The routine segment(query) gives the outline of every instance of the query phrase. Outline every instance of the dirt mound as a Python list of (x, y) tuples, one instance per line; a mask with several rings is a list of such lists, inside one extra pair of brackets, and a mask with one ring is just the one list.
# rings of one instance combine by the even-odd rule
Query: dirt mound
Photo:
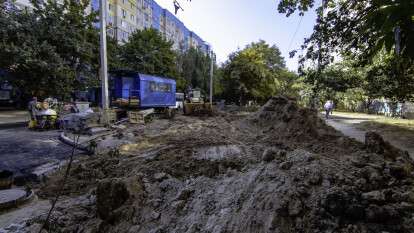
[(319, 118), (316, 111), (305, 108), (300, 108), (294, 100), (283, 96), (277, 96), (273, 97), (253, 115), (248, 120), (253, 124), (262, 128), (266, 132), (275, 133), (282, 137), (290, 139), (294, 138), (303, 141), (322, 137), (328, 135), (338, 135), (338, 133), (332, 128), (324, 123), (324, 121)]
[[(404, 153), (386, 143), (377, 135), (368, 135), (366, 145), (354, 141), (343, 136), (324, 124), (313, 111), (298, 107), (293, 100), (282, 97), (274, 97), (256, 113), (244, 119), (238, 120), (218, 117), (206, 119), (190, 118), (179, 118), (158, 131), (161, 122), (152, 122), (140, 135), (140, 140), (146, 140), (151, 147), (136, 147), (138, 151), (128, 151), (128, 155), (118, 154), (93, 157), (74, 168), (65, 194), (88, 195), (87, 201), (74, 201), (73, 205), (59, 206), (53, 216), (56, 228), (62, 232), (71, 231), (76, 224), (78, 232), (225, 232), (272, 232), (291, 233), (295, 232), (318, 233), (332, 232), (349, 233), (372, 233), (376, 232), (405, 233), (414, 232), (414, 190), (413, 161)], [(52, 180), (42, 188), (45, 197), (52, 194), (57, 181)]]

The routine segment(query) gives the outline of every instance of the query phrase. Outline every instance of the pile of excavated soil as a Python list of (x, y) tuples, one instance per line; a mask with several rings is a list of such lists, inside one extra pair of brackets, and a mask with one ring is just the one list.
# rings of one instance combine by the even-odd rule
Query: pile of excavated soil
[(320, 139), (326, 136), (338, 136), (338, 133), (331, 127), (326, 125), (324, 121), (319, 118), (315, 110), (299, 107), (294, 100), (281, 96), (277, 96), (272, 98), (254, 114), (248, 118), (254, 124), (269, 133), (276, 132), (276, 136), (287, 139), (303, 141), (307, 141), (316, 139)]
[[(59, 204), (53, 216), (50, 232), (236, 232), (279, 232), (283, 233), (308, 232), (375, 233), (379, 232), (404, 233), (414, 232), (414, 189), (413, 162), (406, 153), (395, 148), (373, 132), (368, 134), (366, 145), (345, 137), (326, 125), (317, 116), (316, 112), (298, 107), (294, 101), (283, 97), (273, 97), (262, 109), (244, 119), (236, 119), (218, 117), (206, 119), (179, 117), (173, 121), (154, 121), (138, 132), (129, 126), (130, 133), (136, 134), (137, 144), (129, 147), (126, 152), (112, 153), (93, 157), (75, 166), (64, 194), (68, 200)], [(51, 198), (59, 183), (58, 173), (38, 192), (45, 198)], [(32, 227), (42, 221), (43, 215), (31, 221), (28, 227)]]

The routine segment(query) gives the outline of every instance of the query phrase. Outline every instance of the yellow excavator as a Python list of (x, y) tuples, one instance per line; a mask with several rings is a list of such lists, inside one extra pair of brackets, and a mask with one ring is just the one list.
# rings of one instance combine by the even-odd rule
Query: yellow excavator
[(183, 106), (184, 114), (185, 115), (200, 116), (204, 116), (209, 115), (207, 116), (212, 116), (213, 114), (212, 104), (208, 102), (207, 103), (203, 100), (200, 89), (192, 89), (192, 90), (187, 91), (185, 101)]

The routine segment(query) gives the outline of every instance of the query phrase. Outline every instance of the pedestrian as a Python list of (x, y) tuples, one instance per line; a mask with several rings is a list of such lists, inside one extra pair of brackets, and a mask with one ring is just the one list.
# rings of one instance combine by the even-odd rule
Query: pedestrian
[(331, 100), (329, 100), (325, 103), (324, 108), (324, 109), (326, 113), (325, 115), (326, 119), (329, 119), (329, 115), (333, 110), (333, 104)]
[(28, 109), (30, 116), (31, 120), (35, 121), (36, 119), (36, 115), (38, 104), (37, 97), (33, 97), (31, 101), (30, 101), (28, 105)]

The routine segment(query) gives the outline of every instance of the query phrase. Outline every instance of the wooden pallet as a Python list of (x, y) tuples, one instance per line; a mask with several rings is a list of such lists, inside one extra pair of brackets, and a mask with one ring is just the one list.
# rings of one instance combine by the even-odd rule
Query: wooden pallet
[(154, 113), (155, 111), (155, 109), (146, 109), (148, 110), (134, 111), (128, 111), (128, 116), (130, 123), (137, 124), (145, 123), (144, 122), (145, 117)]

